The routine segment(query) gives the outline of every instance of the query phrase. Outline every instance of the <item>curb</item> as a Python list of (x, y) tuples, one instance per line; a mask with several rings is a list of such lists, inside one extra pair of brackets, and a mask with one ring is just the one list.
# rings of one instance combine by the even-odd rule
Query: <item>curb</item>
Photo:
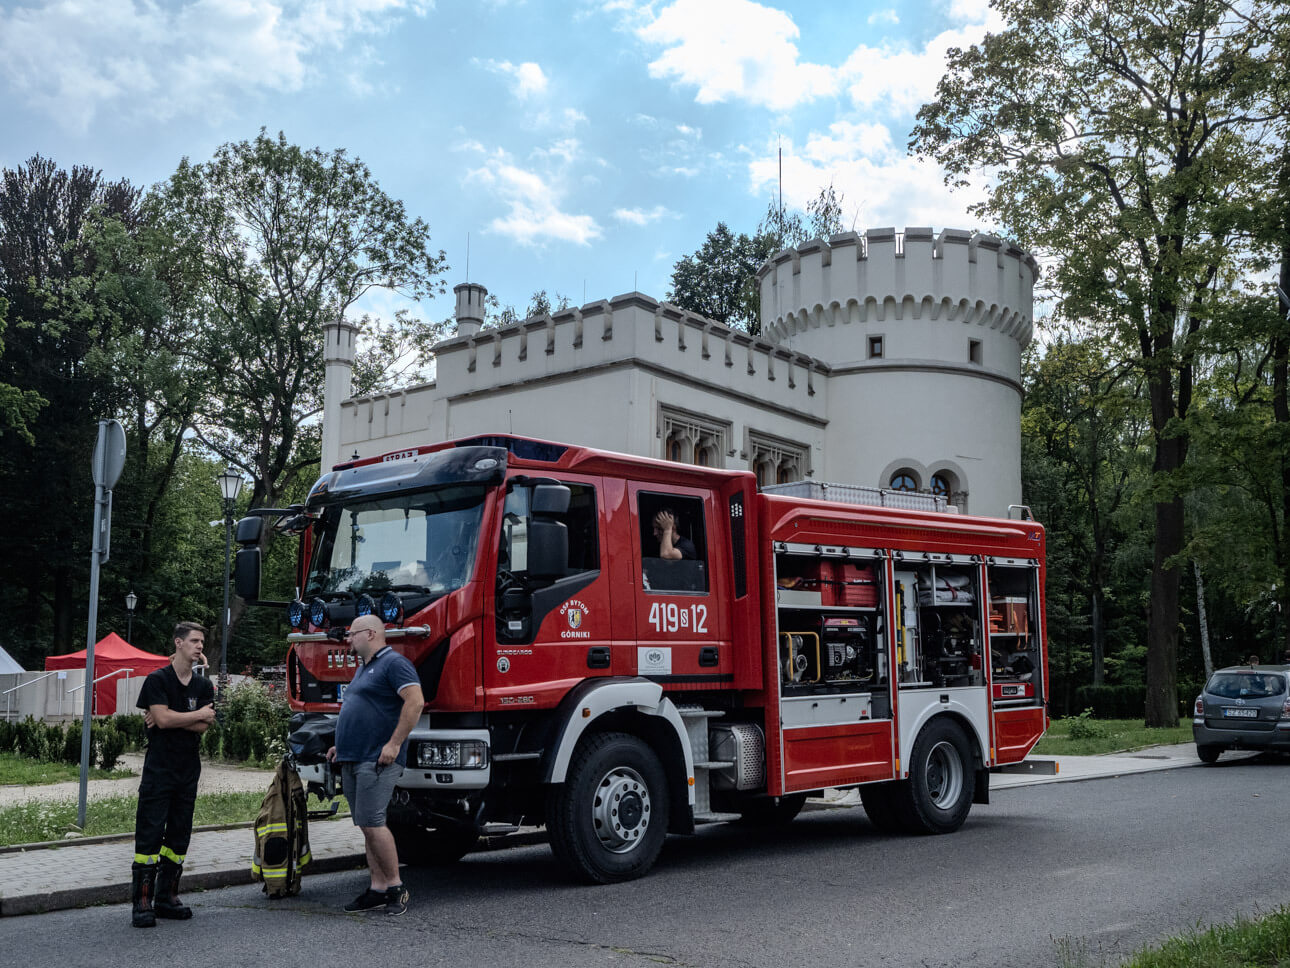
[[(13, 897), (0, 897), (0, 918), (43, 913), (89, 906), (128, 903), (131, 898), (131, 884), (124, 882), (119, 884), (69, 889), (42, 894)], [(183, 877), (184, 893), (257, 883), (252, 880), (249, 863), (235, 868), (187, 874)], [(366, 858), (362, 851), (313, 859), (302, 873), (302, 877), (365, 868)], [(499, 837), (483, 838), (472, 854), (547, 843), (546, 831), (536, 829)], [(224, 825), (205, 829), (234, 829), (243, 825)], [(95, 840), (119, 840), (119, 837), (95, 838)], [(66, 846), (67, 841), (57, 841), (55, 845)], [(88, 841), (79, 839), (72, 842), (78, 844)]]

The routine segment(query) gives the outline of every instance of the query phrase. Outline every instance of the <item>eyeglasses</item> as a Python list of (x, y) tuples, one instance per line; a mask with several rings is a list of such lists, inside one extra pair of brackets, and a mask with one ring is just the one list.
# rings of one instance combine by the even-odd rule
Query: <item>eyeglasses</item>
[(370, 634), (374, 634), (374, 630), (370, 629), (365, 629), (353, 630), (351, 629), (346, 631), (345, 638), (348, 639), (352, 638), (358, 634), (365, 632)]

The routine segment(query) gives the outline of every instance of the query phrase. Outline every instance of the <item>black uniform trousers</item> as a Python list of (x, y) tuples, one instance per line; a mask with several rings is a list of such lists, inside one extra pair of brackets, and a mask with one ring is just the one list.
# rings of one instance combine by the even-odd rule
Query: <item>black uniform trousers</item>
[(138, 796), (135, 837), (135, 864), (156, 864), (163, 858), (179, 865), (183, 864), (190, 841), (200, 768), (200, 760), (194, 755), (189, 763), (183, 764), (178, 768), (150, 764), (145, 760)]

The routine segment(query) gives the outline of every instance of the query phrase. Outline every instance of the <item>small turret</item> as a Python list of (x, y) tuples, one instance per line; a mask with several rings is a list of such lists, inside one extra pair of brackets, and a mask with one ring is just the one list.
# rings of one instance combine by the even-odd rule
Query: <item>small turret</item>
[(482, 327), (485, 316), (485, 300), (487, 296), (487, 288), (477, 283), (464, 283), (455, 285), (457, 336), (469, 336), (479, 332)]

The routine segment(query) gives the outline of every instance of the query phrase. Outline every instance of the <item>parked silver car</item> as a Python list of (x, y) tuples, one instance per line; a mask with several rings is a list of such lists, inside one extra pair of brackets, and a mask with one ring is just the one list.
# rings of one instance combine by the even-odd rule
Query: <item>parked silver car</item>
[(1194, 704), (1193, 733), (1199, 757), (1204, 763), (1213, 764), (1222, 751), (1231, 749), (1270, 750), (1290, 753), (1290, 666), (1250, 665), (1225, 668), (1214, 672)]

